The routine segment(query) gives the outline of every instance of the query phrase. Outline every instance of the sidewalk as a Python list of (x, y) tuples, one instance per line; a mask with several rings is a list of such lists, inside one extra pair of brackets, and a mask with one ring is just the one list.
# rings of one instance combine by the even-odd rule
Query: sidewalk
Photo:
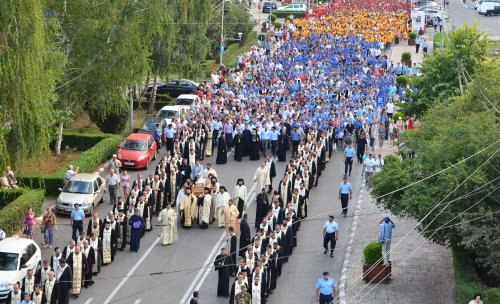
[[(399, 63), (401, 60), (401, 56), (403, 52), (410, 52), (412, 57), (412, 65), (414, 62), (418, 66), (420, 66), (424, 58), (424, 54), (422, 48), (422, 44), (420, 45), (419, 54), (416, 53), (416, 47), (408, 45), (407, 42), (401, 41), (400, 40), (400, 44), (393, 45), (389, 53), (389, 63), (392, 62), (395, 64)], [(434, 30), (432, 29), (432, 33), (428, 31), (424, 36), (428, 43), (428, 55), (433, 55), (433, 43), (432, 39)]]
[[(351, 229), (352, 247), (346, 258), (348, 262), (344, 266), (343, 273), (345, 273), (345, 303), (352, 304), (364, 303), (377, 304), (407, 304), (434, 303), (449, 304), (456, 303), (456, 294), (451, 252), (448, 248), (432, 243), (419, 234), (416, 228), (407, 238), (402, 238), (416, 226), (417, 220), (393, 216), (372, 202), (372, 198), (368, 190), (361, 190), (356, 208), (357, 219), (355, 218)], [(363, 255), (364, 246), (369, 242), (377, 241), (380, 234), (378, 224), (384, 216), (390, 216), (396, 225), (393, 234), (391, 258), (392, 262), (392, 273), (390, 282), (386, 284), (365, 283), (362, 279)], [(396, 147), (386, 144), (382, 152), (384, 156), (394, 152)], [(417, 250), (418, 244), (422, 245)], [(400, 241), (400, 245), (395, 245)]]

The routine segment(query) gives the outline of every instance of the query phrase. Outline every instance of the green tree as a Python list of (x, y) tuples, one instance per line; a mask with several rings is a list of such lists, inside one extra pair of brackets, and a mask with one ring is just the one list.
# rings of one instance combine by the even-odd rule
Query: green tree
[(412, 75), (411, 80), (412, 86), (417, 89), (417, 92), (411, 93), (412, 102), (401, 104), (402, 110), (408, 117), (414, 115), (418, 117), (422, 116), (431, 105), (442, 100), (450, 96), (458, 96), (460, 93), (458, 75), (458, 69), (457, 60), (460, 60), (461, 63), (471, 76), (474, 77), (476, 71), (485, 58), (486, 51), (488, 47), (488, 41), (483, 32), (477, 29), (477, 25), (470, 26), (466, 24), (449, 33), (451, 45), (443, 50), (436, 50), (433, 56), (426, 56), (421, 67), (422, 75), (417, 77)]
[[(500, 196), (499, 183), (500, 157), (500, 129), (499, 125), (500, 117), (495, 110), (499, 108), (500, 63), (496, 62), (487, 62), (476, 68), (475, 80), (470, 85), (463, 96), (447, 98), (433, 105), (422, 118), (420, 127), (404, 133), (402, 141), (415, 152), (416, 158), (406, 158), (402, 161), (395, 157), (386, 157), (386, 164), (382, 172), (373, 178), (373, 194), (379, 198), (377, 202), (398, 215), (407, 215), (422, 221), (422, 227), (428, 227), (422, 234), (439, 244), (456, 245), (472, 254), (475, 258), (475, 262), (497, 276), (500, 272), (500, 245), (498, 241), (500, 216)], [(384, 195), (446, 168), (492, 144), (494, 145), (478, 155), (431, 178), (389, 195)], [(480, 220), (435, 231), (438, 227), (462, 223), (481, 216), (486, 216)], [(425, 216), (455, 188), (458, 189), (427, 217)], [(447, 202), (457, 199), (446, 208)]]
[(41, 0), (2, 0), (0, 6), (0, 127), (6, 129), (11, 160), (15, 165), (23, 158), (34, 158), (38, 157), (47, 150), (51, 139), (50, 130), (50, 122), (52, 103), (57, 99), (53, 91), (59, 75), (58, 70), (57, 56), (53, 54), (46, 30), (46, 26), (43, 14), (43, 6)]

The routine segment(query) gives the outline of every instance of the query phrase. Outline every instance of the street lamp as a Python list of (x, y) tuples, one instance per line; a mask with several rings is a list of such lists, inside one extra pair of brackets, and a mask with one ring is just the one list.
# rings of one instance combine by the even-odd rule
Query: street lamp
[(223, 57), (224, 47), (225, 49), (224, 41), (241, 41), (243, 33), (241, 32), (237, 32), (238, 38), (234, 38), (222, 37), (221, 40), (220, 57), (220, 64), (222, 67), (223, 61)]
[(224, 35), (224, 19), (225, 11), (224, 13), (225, 7), (225, 1), (227, 0), (222, 0), (221, 22), (221, 29), (220, 42), (221, 40), (220, 47), (220, 64), (222, 67), (223, 63), (223, 58), (224, 46), (225, 48), (224, 42), (225, 40), (234, 41), (241, 41), (241, 40), (243, 33), (239, 32), (238, 34), (239, 38), (238, 39), (234, 38), (225, 38)]

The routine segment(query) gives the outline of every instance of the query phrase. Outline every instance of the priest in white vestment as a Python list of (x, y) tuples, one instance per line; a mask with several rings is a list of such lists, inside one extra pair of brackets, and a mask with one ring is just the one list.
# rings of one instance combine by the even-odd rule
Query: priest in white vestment
[(166, 208), (161, 211), (158, 218), (158, 224), (162, 226), (162, 231), (161, 236), (163, 245), (168, 245), (173, 244), (176, 237), (177, 223), (177, 215), (174, 209), (171, 208), (171, 204), (168, 202)]
[(266, 188), (266, 193), (268, 188), (265, 187), (270, 185), (270, 182), (269, 169), (265, 162), (263, 162), (260, 167), (256, 170), (253, 180), (257, 185), (256, 184), (256, 189), (262, 190), (260, 189)]

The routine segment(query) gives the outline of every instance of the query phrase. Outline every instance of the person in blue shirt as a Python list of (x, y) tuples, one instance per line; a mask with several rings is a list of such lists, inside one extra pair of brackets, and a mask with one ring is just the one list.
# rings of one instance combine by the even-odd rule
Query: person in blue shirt
[(331, 253), (330, 255), (333, 259), (333, 253), (336, 246), (336, 242), (338, 239), (338, 229), (339, 231), (338, 225), (334, 220), (334, 216), (330, 214), (329, 219), (329, 220), (324, 223), (323, 228), (323, 241), (324, 253), (325, 255), (328, 251), (328, 243), (330, 243), (330, 249)]
[(77, 233), (77, 230), (80, 236), (83, 232), (83, 228), (85, 220), (85, 216), (84, 211), (80, 209), (80, 205), (78, 204), (74, 204), (74, 208), (71, 213), (72, 236), (72, 238), (75, 242), (77, 239), (76, 231)]
[(160, 127), (160, 124), (156, 123), (158, 124), (155, 125), (156, 127), (154, 131), (153, 137), (156, 142), (157, 146), (157, 149), (161, 148), (161, 139), (162, 131)]
[(291, 131), (292, 148), (293, 148), (291, 157), (294, 158), (295, 156), (298, 152), (298, 147), (300, 142), (302, 138), (302, 136), (298, 129), (294, 126), (292, 132)]
[(340, 182), (338, 199), (341, 200), (342, 210), (343, 208), (342, 214), (343, 214), (345, 218), (347, 213), (348, 201), (353, 198), (352, 197), (352, 186), (348, 181), (348, 179), (346, 175), (343, 178), (343, 182)]
[(336, 292), (337, 292), (335, 283), (333, 279), (334, 278), (329, 277), (329, 272), (323, 272), (323, 277), (319, 279), (316, 285), (316, 291), (315, 300), (320, 304), (328, 304), (333, 302), (334, 298), (336, 298)]
[(379, 240), (379, 241), (382, 245), (382, 253), (384, 261), (385, 266), (386, 265), (391, 263), (390, 256), (390, 247), (392, 236), (392, 230), (394, 229), (395, 225), (393, 221), (388, 217), (386, 217), (380, 221), (379, 226), (381, 230), (381, 234)]
[(353, 160), (353, 156), (356, 154), (355, 149), (352, 145), (352, 141), (348, 146), (348, 147), (345, 148), (344, 153), (345, 173), (344, 172), (345, 175), (349, 174), (350, 177), (351, 175)]
[(174, 145), (174, 139), (175, 131), (172, 126), (172, 124), (169, 124), (163, 131), (164, 136), (164, 140), (166, 143), (166, 147), (167, 151), (170, 151), (170, 154), (173, 155)]

